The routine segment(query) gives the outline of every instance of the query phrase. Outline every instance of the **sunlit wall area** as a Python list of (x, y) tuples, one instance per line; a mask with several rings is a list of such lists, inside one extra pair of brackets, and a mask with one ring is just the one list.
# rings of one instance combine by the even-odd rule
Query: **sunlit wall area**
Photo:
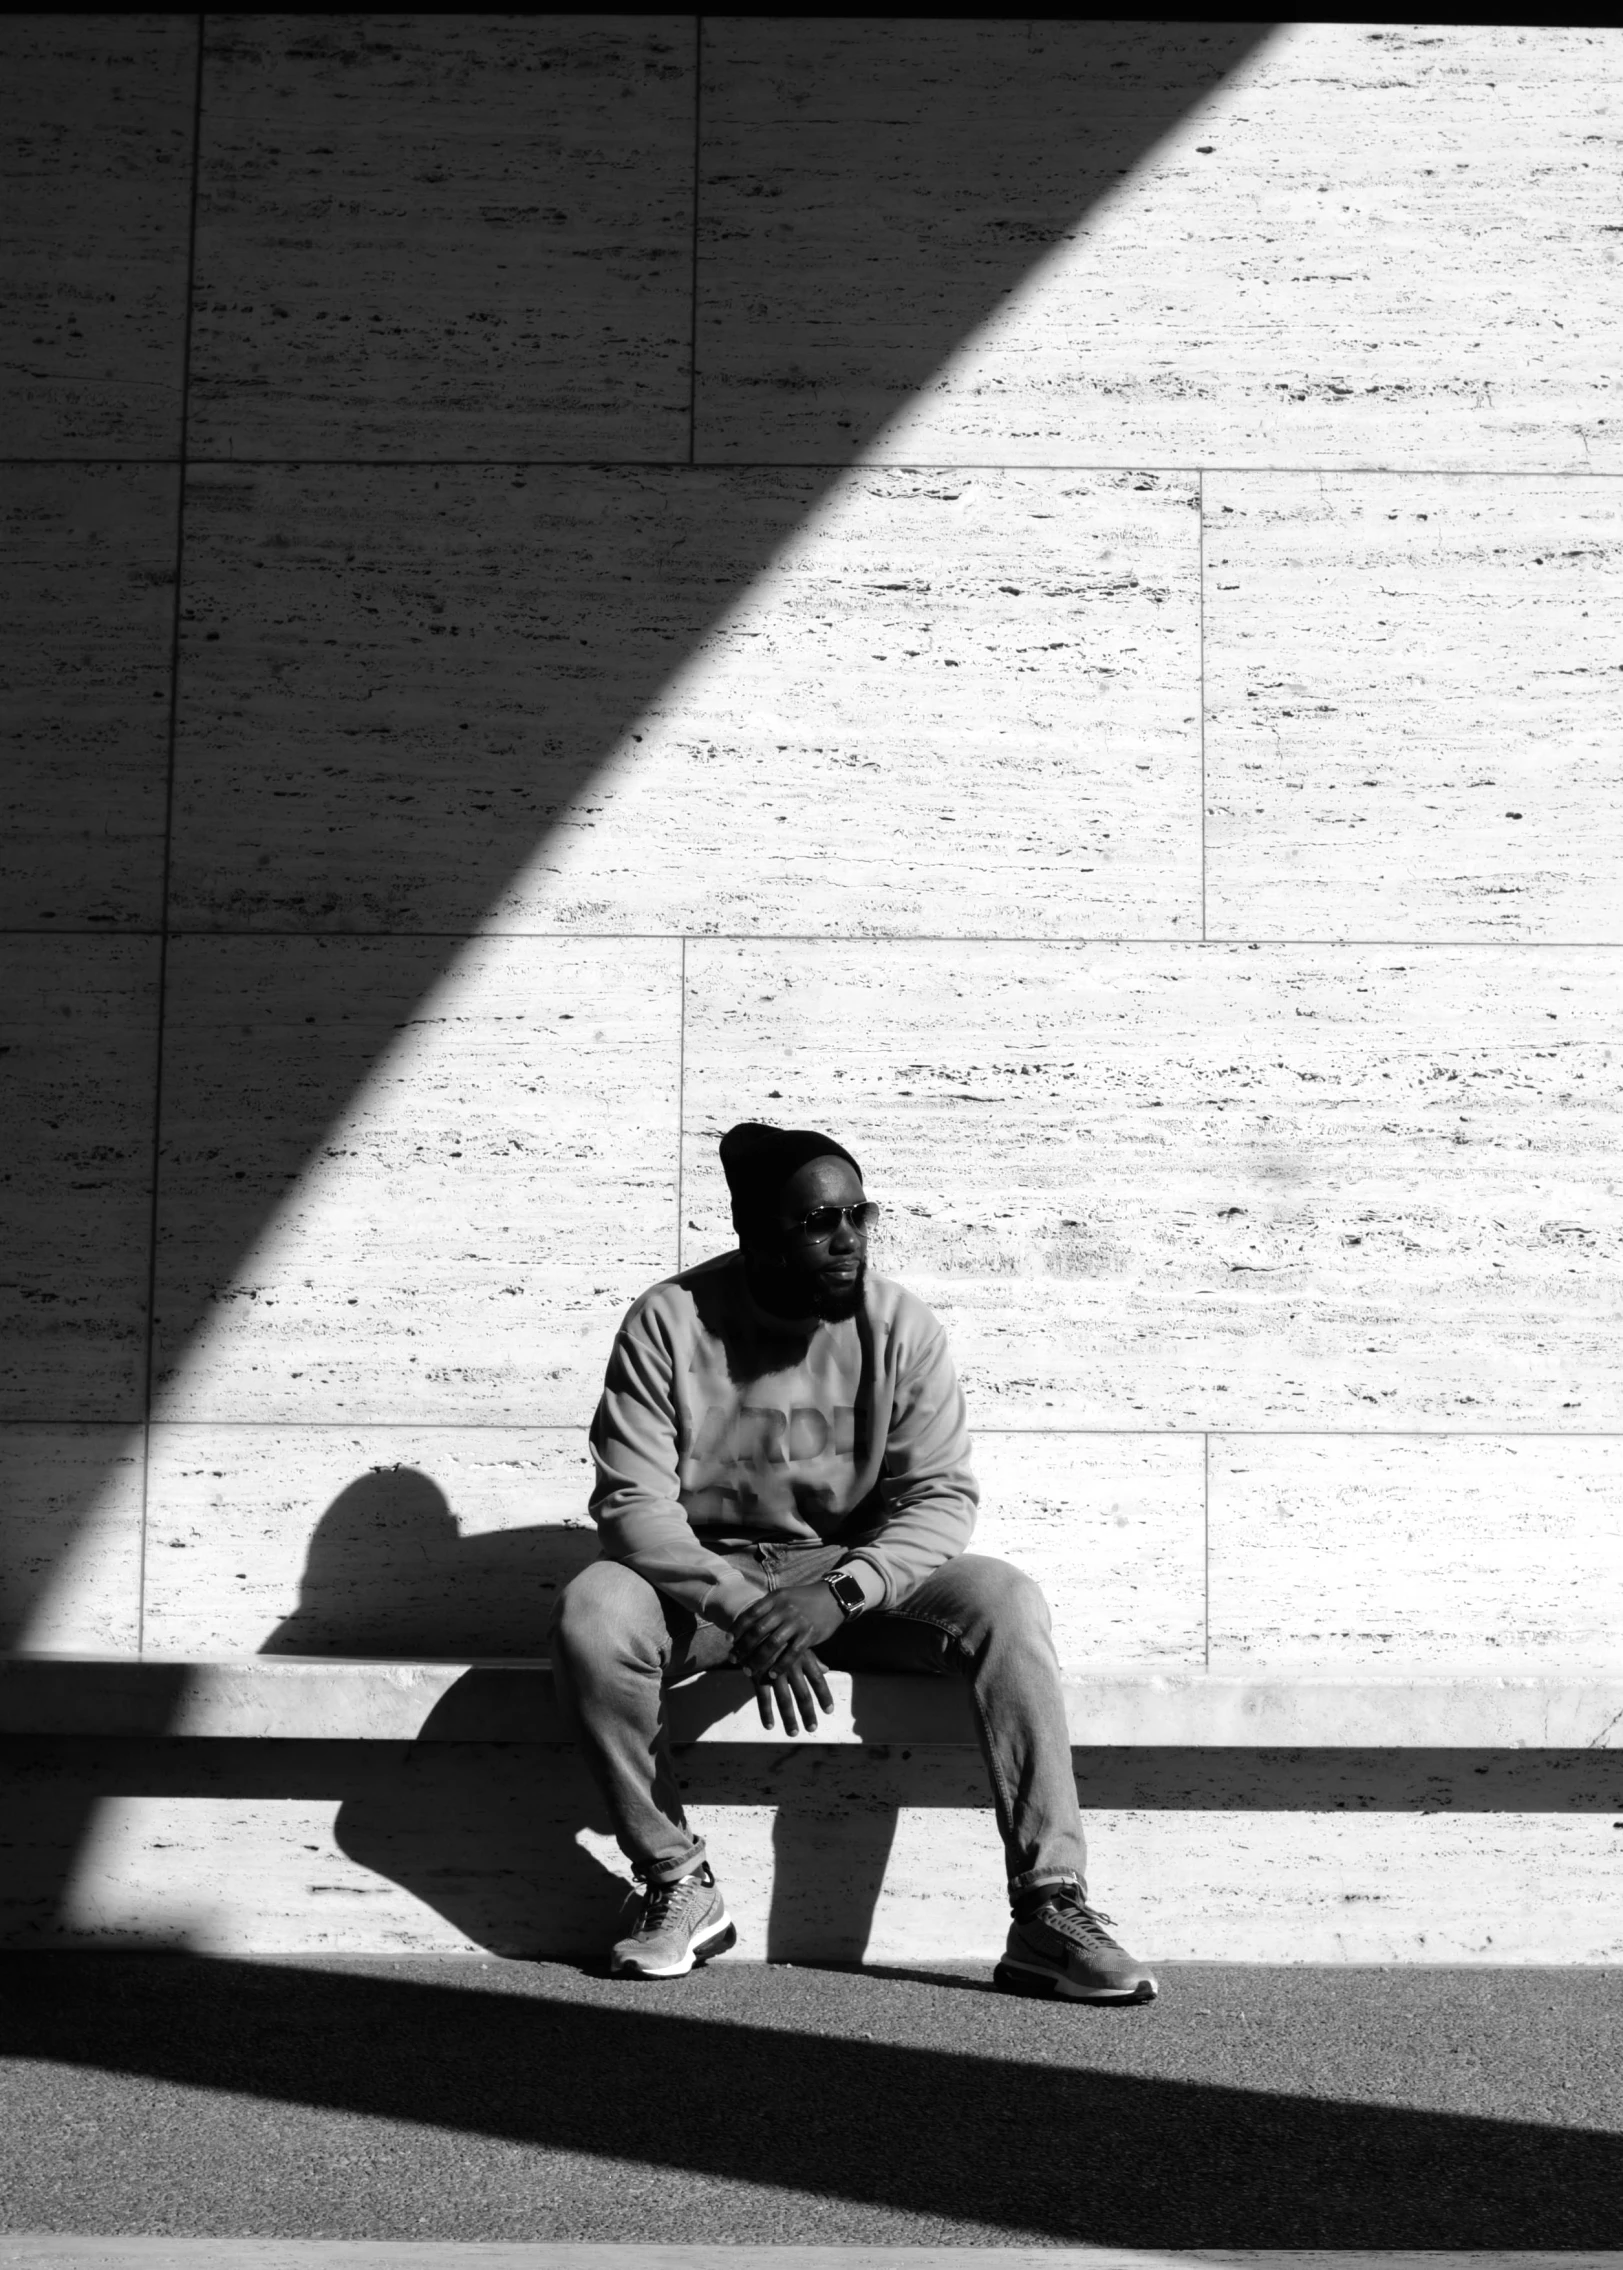
[(1067, 1666), (1320, 1672), (1622, 1669), (1623, 1465), (1617, 1363), (1623, 528), (1617, 34), (1591, 28), (359, 14), (8, 18), (13, 210), (4, 362), (8, 705), (20, 728), (0, 837), (8, 1285), (0, 1297), (1, 1564), (14, 1648), (155, 1657), (533, 1654), (586, 1522), (583, 1431), (616, 1317), (648, 1282), (730, 1243), (715, 1137), (738, 1117), (827, 1126), (856, 1152), (886, 1213), (880, 1259), (943, 1315), (968, 1392), (986, 1498), (984, 1540), (1048, 1582)]

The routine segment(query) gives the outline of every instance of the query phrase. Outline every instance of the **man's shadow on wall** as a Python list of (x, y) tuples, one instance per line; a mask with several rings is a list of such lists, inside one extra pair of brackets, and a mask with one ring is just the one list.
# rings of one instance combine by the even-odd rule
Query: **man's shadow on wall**
[[(596, 1529), (586, 1519), (465, 1535), (441, 1487), (419, 1470), (374, 1470), (348, 1485), (322, 1514), (310, 1542), (297, 1606), (264, 1641), (261, 1653), (312, 1658), (469, 1662), (472, 1666), (429, 1713), (414, 1742), (368, 1742), (334, 1822), (337, 1846), (359, 1866), (401, 1885), (478, 1947), (502, 1956), (599, 1954), (629, 1911), (629, 1887), (602, 1803), (572, 1747), (562, 1744), (536, 1664), (545, 1658), (551, 1613), (565, 1584), (599, 1554)], [(698, 1743), (704, 1730), (751, 1701), (744, 1675), (712, 1672), (672, 1692), (677, 1770), (689, 1803), (775, 1806), (767, 1958), (862, 1958), (894, 1839), (898, 1807), (884, 1746), (877, 1747), (878, 1771), (860, 1771), (852, 1753), (782, 1744)], [(858, 1678), (856, 1720), (861, 1731), (866, 1679)], [(957, 1802), (983, 1801), (973, 1777)]]

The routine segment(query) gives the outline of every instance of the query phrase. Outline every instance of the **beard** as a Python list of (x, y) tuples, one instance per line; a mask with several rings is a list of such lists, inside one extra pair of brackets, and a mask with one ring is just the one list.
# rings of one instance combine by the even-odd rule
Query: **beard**
[(809, 1295), (810, 1311), (825, 1321), (843, 1321), (854, 1317), (863, 1305), (867, 1265), (865, 1259), (858, 1267), (854, 1281), (850, 1285), (837, 1288), (829, 1286), (814, 1272), (808, 1272), (807, 1290)]
[(744, 1255), (749, 1283), (754, 1296), (768, 1312), (788, 1320), (845, 1321), (857, 1315), (863, 1306), (867, 1269), (865, 1256), (859, 1263), (852, 1282), (836, 1286), (828, 1282), (819, 1269), (769, 1249), (747, 1248)]

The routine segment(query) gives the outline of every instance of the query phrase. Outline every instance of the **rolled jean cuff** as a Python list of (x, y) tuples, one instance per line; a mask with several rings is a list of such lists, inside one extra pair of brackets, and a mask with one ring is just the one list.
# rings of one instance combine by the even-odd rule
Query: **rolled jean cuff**
[(1041, 1886), (1073, 1886), (1081, 1897), (1086, 1898), (1086, 1881), (1075, 1872), (1056, 1873), (1053, 1868), (1040, 1867), (1024, 1871), (1009, 1880), (1008, 1891), (1012, 1901)]
[(634, 1873), (641, 1882), (651, 1885), (673, 1883), (706, 1864), (707, 1852), (703, 1839), (696, 1839), (688, 1854), (635, 1866)]

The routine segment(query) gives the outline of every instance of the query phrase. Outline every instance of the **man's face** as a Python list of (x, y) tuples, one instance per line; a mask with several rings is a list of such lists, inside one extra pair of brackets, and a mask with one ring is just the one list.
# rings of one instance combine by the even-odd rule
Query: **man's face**
[(860, 1178), (848, 1162), (831, 1156), (815, 1160), (798, 1170), (781, 1189), (775, 1209), (777, 1236), (775, 1247), (758, 1249), (762, 1259), (768, 1259), (786, 1309), (799, 1314), (814, 1314), (831, 1321), (853, 1316), (861, 1304), (866, 1264), (867, 1233), (843, 1218), (834, 1230), (820, 1235), (806, 1227), (803, 1218), (824, 1207), (849, 1208), (862, 1203), (865, 1195)]

